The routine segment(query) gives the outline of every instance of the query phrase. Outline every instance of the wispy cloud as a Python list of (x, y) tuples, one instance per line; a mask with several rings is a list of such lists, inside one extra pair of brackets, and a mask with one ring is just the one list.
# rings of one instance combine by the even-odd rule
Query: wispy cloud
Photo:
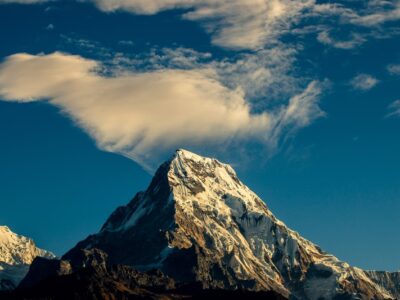
[(385, 116), (388, 117), (400, 117), (400, 99), (391, 103), (388, 107), (389, 113)]
[(46, 55), (15, 54), (7, 58), (0, 66), (0, 95), (3, 100), (24, 102), (44, 100), (58, 107), (69, 116), (93, 138), (101, 149), (123, 154), (145, 166), (159, 154), (181, 146), (200, 145), (204, 143), (211, 146), (225, 144), (232, 140), (249, 140), (272, 144), (285, 133), (306, 126), (314, 119), (320, 117), (322, 113), (318, 106), (321, 89), (317, 82), (312, 82), (305, 91), (291, 99), (288, 105), (256, 113), (252, 113), (241, 89), (231, 89), (221, 84), (213, 69), (199, 69), (185, 70), (167, 69), (143, 73), (121, 72), (108, 76), (101, 75), (103, 64), (77, 56), (59, 53)]
[[(400, 34), (397, 24), (394, 22), (400, 20), (400, 1), (372, 0), (365, 1), (363, 0), (356, 0), (352, 1), (329, 1), (329, 3), (315, 3), (305, 16), (309, 16), (313, 18), (314, 26), (312, 26), (319, 35), (318, 40), (323, 43), (341, 49), (351, 49), (361, 45), (369, 39), (382, 39), (391, 38)], [(332, 38), (331, 33), (333, 31), (338, 32), (344, 35), (351, 31), (352, 33), (349, 39), (344, 40)]]
[[(196, 69), (213, 69), (218, 75), (219, 79), (223, 84), (232, 89), (239, 87), (243, 90), (246, 98), (259, 108), (260, 105), (267, 104), (271, 101), (286, 99), (301, 90), (306, 83), (304, 78), (296, 72), (295, 64), (298, 50), (290, 45), (277, 44), (273, 47), (256, 51), (232, 54), (228, 57), (215, 57), (210, 53), (197, 51), (190, 48), (180, 47), (174, 48), (162, 47), (153, 47), (144, 52), (138, 53), (116, 52), (92, 41), (84, 40), (77, 38), (64, 37), (65, 42), (74, 49), (78, 47), (80, 53), (84, 53), (99, 60), (115, 69), (128, 69), (138, 71), (152, 71), (166, 69), (181, 69), (185, 70)], [(64, 47), (70, 50), (71, 47)]]
[(271, 131), (271, 135), (270, 139), (272, 143), (279, 143), (281, 139), (285, 139), (293, 134), (299, 129), (307, 126), (317, 119), (326, 116), (325, 112), (320, 109), (319, 102), (320, 97), (323, 91), (329, 83), (327, 82), (320, 82), (312, 81), (304, 91), (299, 94), (292, 97), (286, 107), (279, 112), (275, 117), (274, 127)]
[(351, 85), (354, 89), (362, 91), (367, 91), (371, 89), (376, 86), (379, 82), (380, 81), (376, 78), (368, 74), (359, 74), (353, 78), (350, 82)]
[(332, 47), (340, 49), (352, 49), (363, 44), (366, 40), (366, 39), (359, 34), (355, 33), (352, 33), (350, 39), (346, 40), (338, 40), (332, 37), (329, 31), (320, 31), (317, 37), (318, 41), (326, 45), (332, 46)]
[[(137, 14), (155, 14), (161, 11), (172, 9), (182, 9), (182, 17), (185, 19), (200, 22), (210, 34), (212, 43), (225, 48), (237, 50), (251, 49), (256, 51), (278, 43), (282, 36), (309, 32), (317, 33), (318, 40), (324, 44), (339, 49), (352, 49), (361, 45), (371, 38), (388, 38), (400, 33), (396, 30), (389, 28), (382, 29), (382, 25), (389, 22), (400, 20), (400, 1), (391, 1), (377, 0), (361, 1), (355, 0), (357, 5), (349, 5), (343, 1), (320, 3), (314, 0), (256, 0), (252, 1), (244, 0), (194, 0), (90, 0), (102, 10), (107, 12), (121, 10), (127, 11)], [(346, 25), (345, 34), (351, 26), (351, 33), (346, 40), (332, 37), (332, 30), (341, 31), (341, 25)]]
[(392, 1), (378, 0), (370, 0), (367, 4), (367, 6), (360, 14), (355, 12), (349, 15), (351, 23), (367, 27), (379, 25), (384, 23), (393, 21), (400, 20), (400, 1), (396, 0)]
[(186, 0), (92, 0), (102, 11), (109, 11), (124, 10), (139, 14), (155, 14), (164, 10), (180, 8), (187, 10), (183, 12), (182, 17), (189, 20), (198, 21), (203, 24), (205, 29), (211, 34), (213, 43), (226, 48), (237, 49), (255, 49), (262, 48), (266, 42), (270, 42), (284, 31), (288, 30), (301, 16), (301, 12), (305, 9), (313, 5), (314, 0), (297, 0), (293, 1), (287, 0), (256, 0), (252, 1), (244, 0), (204, 0), (198, 1)]
[(269, 104), (267, 100), (271, 101), (275, 99), (284, 99), (293, 94), (299, 91), (299, 85), (303, 79), (300, 75), (296, 74), (293, 67), (296, 61), (297, 50), (293, 48), (282, 45), (277, 45), (270, 49), (265, 49), (252, 53), (241, 54), (236, 56), (231, 59), (225, 59), (221, 61), (215, 61), (211, 63), (213, 67), (217, 71), (225, 85), (234, 88), (238, 86), (244, 90), (246, 97), (258, 105), (265, 104)]
[[(284, 34), (295, 34), (299, 32), (304, 32), (302, 21), (306, 20), (308, 29), (314, 28), (319, 33), (318, 40), (325, 44), (341, 49), (351, 49), (362, 44), (369, 37), (380, 38), (389, 37), (400, 32), (387, 29), (382, 30), (380, 25), (395, 21), (400, 20), (400, 1), (371, 0), (367, 1), (357, 0), (352, 1), (357, 5), (347, 5), (348, 1), (341, 1), (325, 3), (320, 3), (315, 0), (210, 0), (85, 0), (85, 2), (91, 2), (104, 12), (125, 11), (136, 14), (151, 15), (167, 10), (179, 9), (183, 19), (199, 22), (210, 35), (212, 43), (225, 48), (238, 50), (249, 49), (255, 50), (263, 49), (265, 45), (274, 45)], [(343, 40), (332, 38), (330, 31), (344, 24), (352, 26), (352, 36), (347, 40)], [(0, 0), (0, 3), (34, 3), (47, 2), (52, 0)], [(365, 34), (367, 29), (373, 32)], [(322, 26), (324, 30), (320, 31)]]

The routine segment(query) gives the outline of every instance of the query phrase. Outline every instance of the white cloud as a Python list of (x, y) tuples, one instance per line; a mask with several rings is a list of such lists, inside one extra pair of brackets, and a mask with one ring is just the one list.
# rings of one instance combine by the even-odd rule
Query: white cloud
[(303, 10), (313, 5), (314, 0), (255, 0), (253, 1), (243, 0), (131, 0), (92, 0), (102, 11), (107, 11), (124, 10), (139, 14), (155, 14), (161, 11), (175, 8), (186, 9), (189, 11), (183, 12), (183, 18), (195, 21), (200, 21), (208, 32), (212, 34), (212, 42), (217, 45), (228, 48), (237, 49), (255, 49), (260, 48), (268, 41), (274, 40), (283, 31), (288, 30), (292, 24), (296, 22)]
[(391, 64), (387, 66), (387, 68), (388, 72), (392, 75), (400, 75), (400, 64)]
[(400, 99), (393, 102), (388, 106), (389, 112), (386, 116), (387, 117), (400, 117)]
[(312, 82), (303, 93), (292, 98), (287, 107), (283, 106), (276, 110), (252, 113), (240, 89), (229, 89), (220, 83), (214, 71), (209, 69), (178, 70), (170, 69), (142, 73), (120, 72), (108, 78), (100, 74), (102, 67), (98, 62), (67, 54), (55, 53), (47, 55), (16, 54), (7, 58), (0, 66), (0, 95), (3, 100), (24, 102), (45, 100), (58, 107), (69, 116), (93, 138), (101, 149), (123, 154), (146, 166), (148, 162), (164, 151), (170, 151), (177, 147), (195, 145), (220, 145), (233, 140), (258, 140), (265, 143), (272, 143), (284, 133), (284, 127), (289, 131), (308, 125), (312, 120), (321, 116), (318, 101), (321, 92), (318, 83)]
[(350, 82), (351, 85), (354, 89), (362, 91), (366, 91), (371, 89), (376, 86), (379, 82), (379, 80), (372, 76), (368, 74), (359, 74), (353, 78)]
[(335, 39), (331, 36), (329, 31), (321, 31), (317, 36), (317, 40), (323, 44), (331, 46), (335, 48), (342, 49), (352, 49), (363, 44), (366, 40), (361, 35), (354, 33), (351, 34), (351, 38), (347, 40), (339, 40)]

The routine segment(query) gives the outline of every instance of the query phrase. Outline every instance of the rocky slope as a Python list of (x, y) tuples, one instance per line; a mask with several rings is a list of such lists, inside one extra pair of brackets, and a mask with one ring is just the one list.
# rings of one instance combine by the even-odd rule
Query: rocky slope
[(28, 271), (30, 263), (38, 256), (50, 258), (54, 258), (54, 255), (47, 251), (37, 248), (34, 242), (28, 238), (14, 233), (6, 226), (0, 226), (0, 290), (9, 290), (15, 288)]
[(111, 263), (130, 265), (140, 270), (159, 269), (179, 283), (200, 283), (202, 288), (232, 290), (241, 289), (253, 291), (274, 291), (286, 297), (305, 299), (393, 299), (400, 297), (399, 288), (398, 273), (366, 272), (350, 265), (323, 251), (317, 246), (290, 229), (275, 217), (262, 200), (238, 179), (234, 170), (229, 166), (214, 159), (202, 157), (184, 150), (178, 150), (172, 159), (160, 166), (146, 191), (138, 193), (128, 205), (118, 208), (108, 219), (99, 233), (90, 236), (67, 253), (63, 258), (68, 260), (82, 249), (99, 248), (108, 254)]
[(395, 272), (375, 271), (366, 271), (366, 273), (371, 280), (378, 284), (380, 286), (387, 290), (392, 295), (396, 297), (396, 299), (400, 299), (400, 272)]
[(222, 299), (264, 299), (285, 300), (281, 296), (273, 292), (261, 292), (214, 290), (204, 290), (198, 285), (178, 285), (173, 279), (166, 276), (159, 271), (140, 272), (131, 267), (123, 265), (109, 265), (107, 254), (97, 249), (76, 251), (68, 260), (51, 260), (43, 258), (36, 258), (32, 264), (28, 275), (21, 283), (18, 289), (12, 292), (0, 294), (0, 299), (74, 299), (78, 300), (101, 299), (184, 299), (193, 298), (198, 299), (222, 297)]

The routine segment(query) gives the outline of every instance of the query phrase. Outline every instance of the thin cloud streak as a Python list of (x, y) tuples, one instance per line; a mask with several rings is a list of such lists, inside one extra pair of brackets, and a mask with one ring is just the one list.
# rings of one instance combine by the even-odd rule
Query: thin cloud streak
[(400, 99), (391, 103), (388, 107), (389, 112), (386, 116), (386, 118), (393, 117), (400, 117)]

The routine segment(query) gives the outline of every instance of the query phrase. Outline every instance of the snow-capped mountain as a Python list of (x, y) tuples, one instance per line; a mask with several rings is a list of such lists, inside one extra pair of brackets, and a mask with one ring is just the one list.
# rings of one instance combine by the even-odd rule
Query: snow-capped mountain
[(6, 226), (0, 226), (0, 290), (7, 290), (15, 288), (26, 274), (32, 261), (38, 256), (49, 258), (54, 258), (55, 256), (51, 253), (45, 250), (37, 248), (34, 242), (29, 238), (17, 234), (13, 232)]
[(400, 297), (399, 273), (393, 273), (366, 271), (354, 267), (321, 250), (318, 246), (303, 238), (275, 217), (262, 200), (239, 180), (234, 170), (228, 165), (211, 158), (206, 158), (184, 150), (177, 150), (173, 158), (160, 166), (146, 192), (139, 192), (128, 205), (116, 209), (106, 222), (99, 233), (90, 236), (62, 257), (66, 260), (82, 249), (98, 248), (108, 253), (110, 262), (130, 265), (142, 270), (157, 268), (178, 281), (185, 282), (198, 282), (205, 288), (237, 289), (275, 291), (286, 297), (305, 299), (394, 299)]

